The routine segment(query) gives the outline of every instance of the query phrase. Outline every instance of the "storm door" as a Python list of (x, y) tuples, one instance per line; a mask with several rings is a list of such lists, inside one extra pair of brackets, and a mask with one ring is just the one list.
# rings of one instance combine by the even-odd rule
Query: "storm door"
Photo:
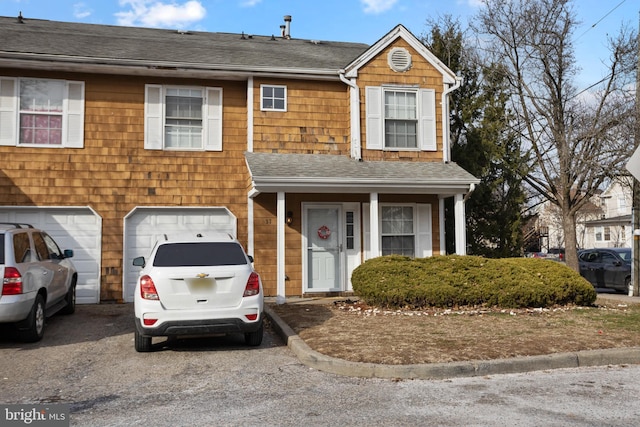
[(341, 226), (341, 205), (317, 205), (307, 207), (305, 211), (306, 215), (306, 225), (305, 229), (307, 248), (307, 275), (306, 292), (318, 292), (341, 291), (343, 285), (342, 262), (341, 258), (343, 252)]

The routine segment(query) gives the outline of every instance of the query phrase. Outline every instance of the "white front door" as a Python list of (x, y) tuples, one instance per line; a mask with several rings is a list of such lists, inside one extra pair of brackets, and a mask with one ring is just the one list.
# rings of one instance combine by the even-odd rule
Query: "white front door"
[(305, 207), (306, 225), (305, 229), (307, 248), (307, 272), (306, 291), (311, 292), (343, 291), (342, 256), (341, 205), (317, 205)]

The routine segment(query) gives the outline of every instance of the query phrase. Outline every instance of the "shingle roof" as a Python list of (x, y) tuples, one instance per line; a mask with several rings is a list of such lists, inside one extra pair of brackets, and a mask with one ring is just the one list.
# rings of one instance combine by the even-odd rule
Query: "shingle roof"
[(359, 161), (342, 155), (310, 154), (246, 153), (245, 155), (255, 188), (259, 191), (269, 192), (276, 188), (294, 192), (296, 187), (311, 192), (326, 192), (340, 189), (345, 192), (375, 191), (392, 190), (397, 193), (425, 193), (434, 194), (467, 192), (471, 184), (478, 184), (479, 180), (455, 163), (433, 162), (379, 161)]
[(0, 17), (0, 61), (4, 58), (35, 55), (52, 56), (62, 60), (71, 58), (89, 63), (113, 63), (119, 61), (137, 61), (162, 64), (192, 64), (209, 68), (234, 69), (245, 71), (271, 69), (300, 69), (330, 71), (336, 72), (346, 66), (368, 48), (367, 44), (355, 43), (305, 40), (266, 36), (253, 36), (238, 34), (157, 29), (61, 22), (26, 18), (22, 24), (14, 17)]

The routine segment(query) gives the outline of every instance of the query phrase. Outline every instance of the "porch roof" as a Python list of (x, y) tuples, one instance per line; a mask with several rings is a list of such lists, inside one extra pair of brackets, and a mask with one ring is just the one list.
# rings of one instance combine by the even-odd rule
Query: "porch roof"
[(626, 215), (616, 216), (617, 217), (604, 218), (595, 220), (585, 221), (585, 225), (588, 227), (607, 226), (616, 226), (631, 225), (632, 217), (631, 213)]
[(288, 154), (247, 152), (245, 155), (254, 190), (259, 192), (272, 193), (281, 191), (299, 193), (372, 193), (419, 194), (435, 194), (446, 196), (468, 193), (472, 186), (481, 181), (454, 163), (434, 162), (379, 161), (360, 161), (341, 155), (315, 154)]

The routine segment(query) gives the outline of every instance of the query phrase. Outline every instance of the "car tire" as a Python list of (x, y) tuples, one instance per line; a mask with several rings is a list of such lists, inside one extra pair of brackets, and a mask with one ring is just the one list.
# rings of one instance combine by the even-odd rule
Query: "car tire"
[(76, 280), (75, 276), (72, 280), (71, 285), (65, 297), (66, 305), (60, 312), (62, 314), (69, 315), (75, 313), (76, 297)]
[(139, 333), (137, 329), (134, 332), (134, 340), (135, 350), (138, 352), (150, 352), (152, 348), (152, 338), (148, 336), (145, 336)]
[(18, 325), (18, 335), (20, 340), (24, 342), (35, 342), (39, 341), (43, 338), (44, 334), (46, 316), (45, 307), (45, 302), (44, 297), (38, 293), (28, 317)]
[(253, 332), (247, 333), (245, 333), (245, 343), (250, 346), (258, 346), (261, 344), (263, 337), (264, 330), (264, 326), (262, 322), (260, 323), (259, 329)]

